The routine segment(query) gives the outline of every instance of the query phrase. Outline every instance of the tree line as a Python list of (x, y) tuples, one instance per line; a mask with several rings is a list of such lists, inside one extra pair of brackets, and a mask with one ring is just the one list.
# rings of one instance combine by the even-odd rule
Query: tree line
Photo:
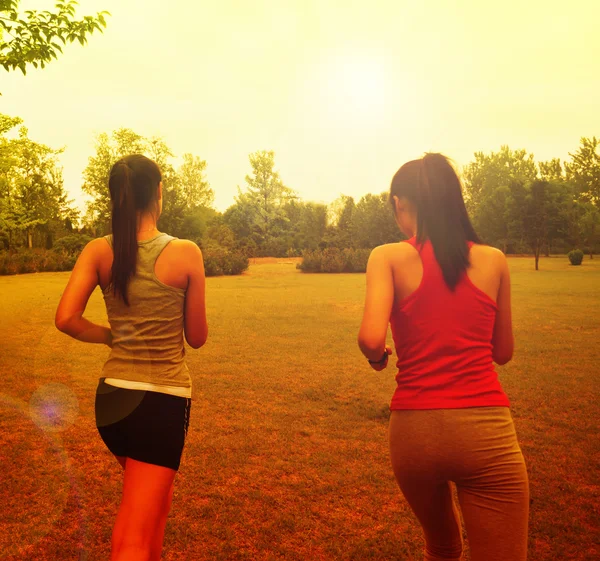
[[(156, 161), (162, 169), (164, 202), (158, 227), (176, 236), (194, 240), (204, 249), (240, 253), (247, 257), (266, 256), (300, 256), (305, 252), (329, 248), (348, 249), (367, 249), (402, 239), (389, 205), (387, 191), (367, 194), (355, 201), (353, 197), (342, 195), (329, 204), (301, 200), (294, 189), (284, 184), (276, 168), (274, 152), (264, 150), (249, 154), (249, 171), (231, 206), (221, 213), (214, 208), (214, 192), (206, 178), (207, 162), (192, 153), (183, 154), (180, 165), (174, 165), (175, 156), (162, 138), (147, 138), (125, 128), (99, 135), (83, 175), (82, 189), (89, 197), (85, 214), (81, 213), (67, 197), (58, 158), (63, 149), (53, 149), (29, 138), (27, 129), (19, 118), (0, 115), (0, 248), (12, 249), (40, 247), (51, 248), (62, 238), (69, 235), (101, 236), (110, 233), (110, 199), (107, 185), (110, 168), (116, 160), (127, 154), (142, 153)], [(503, 146), (496, 153), (477, 152), (462, 172), (466, 203), (475, 226), (483, 241), (508, 253), (526, 253), (535, 255), (536, 268), (540, 255), (582, 248), (592, 256), (600, 242), (600, 170), (599, 139), (581, 138), (581, 144), (566, 163), (556, 159), (536, 163), (533, 154)]]

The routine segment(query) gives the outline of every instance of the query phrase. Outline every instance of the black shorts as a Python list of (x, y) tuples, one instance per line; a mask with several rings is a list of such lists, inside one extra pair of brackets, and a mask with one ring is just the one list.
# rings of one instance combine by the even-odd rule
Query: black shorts
[(105, 383), (101, 378), (96, 392), (95, 409), (96, 425), (102, 439), (110, 451), (115, 455), (134, 459), (143, 462), (178, 470), (189, 424), (191, 400), (187, 398), (151, 391), (118, 388)]

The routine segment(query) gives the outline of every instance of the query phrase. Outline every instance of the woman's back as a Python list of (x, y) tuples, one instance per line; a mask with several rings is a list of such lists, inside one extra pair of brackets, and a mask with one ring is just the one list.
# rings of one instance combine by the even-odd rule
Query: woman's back
[(472, 263), (453, 290), (447, 286), (429, 240), (420, 246), (413, 237), (405, 243), (386, 245), (394, 284), (394, 302), (390, 318), (390, 324), (398, 356), (397, 390), (392, 401), (392, 409), (424, 409), (487, 406), (508, 406), (509, 402), (501, 388), (492, 362), (493, 350), (493, 339), (497, 307), (496, 301), (502, 276), (501, 263), (502, 257), (494, 248), (470, 243), (469, 257)]
[[(189, 387), (191, 383), (189, 373), (184, 360), (184, 346), (183, 341), (184, 325), (185, 287), (176, 285), (181, 267), (171, 269), (171, 273), (162, 277), (172, 284), (165, 283), (157, 274), (156, 265), (174, 252), (166, 250), (176, 239), (163, 233), (139, 241), (135, 272), (128, 285), (128, 305), (109, 288), (109, 277), (102, 279), (101, 285), (113, 336), (112, 350), (103, 370), (103, 376), (132, 381), (174, 386)], [(100, 277), (109, 274), (111, 257), (107, 251), (101, 260)], [(106, 241), (112, 249), (112, 236), (105, 236)]]
[[(423, 274), (423, 267), (421, 258), (418, 251), (412, 244), (406, 243), (388, 244), (386, 248), (389, 252), (390, 260), (394, 273), (395, 297), (399, 300), (406, 298), (417, 289), (421, 282)], [(467, 271), (467, 276), (476, 287), (496, 302), (501, 277), (500, 262), (502, 254), (498, 249), (482, 244), (472, 244), (469, 254), (470, 266)]]

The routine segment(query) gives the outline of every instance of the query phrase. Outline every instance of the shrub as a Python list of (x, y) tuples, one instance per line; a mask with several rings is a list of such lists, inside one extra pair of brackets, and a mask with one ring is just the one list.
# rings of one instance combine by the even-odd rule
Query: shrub
[(302, 255), (302, 262), (297, 264), (297, 268), (303, 271), (308, 272), (321, 272), (322, 251), (317, 250), (313, 251), (305, 251)]
[(0, 231), (0, 249), (3, 249), (8, 250), (10, 246), (8, 234), (1, 230)]
[(340, 273), (344, 271), (346, 263), (346, 260), (343, 252), (337, 248), (327, 248), (323, 250), (321, 265), (321, 271), (325, 273)]
[(239, 275), (248, 269), (249, 264), (249, 260), (246, 256), (239, 252), (230, 252), (226, 257), (226, 266), (224, 270), (226, 275)]
[(367, 263), (371, 250), (367, 249), (357, 249), (347, 248), (342, 250), (334, 247), (330, 247), (322, 250), (306, 251), (302, 254), (303, 261), (295, 266), (299, 269), (306, 272), (338, 273), (345, 272), (365, 272)]
[(568, 255), (569, 260), (572, 265), (581, 265), (584, 255), (583, 251), (579, 250), (580, 249), (576, 249), (569, 252)]
[(345, 270), (348, 272), (366, 272), (367, 263), (371, 252), (371, 250), (367, 249), (345, 249), (344, 253), (346, 261), (346, 266)]
[(67, 255), (73, 256), (78, 256), (86, 245), (93, 239), (85, 234), (70, 234), (55, 241), (52, 249), (57, 252), (61, 252)]
[(25, 274), (25, 273), (42, 272), (69, 271), (73, 269), (77, 256), (66, 255), (58, 251), (39, 249), (26, 249), (18, 251), (0, 251), (0, 275)]
[(215, 245), (209, 245), (203, 249), (203, 256), (205, 272), (205, 276), (238, 275), (247, 270), (249, 263), (249, 258), (239, 251), (230, 251), (222, 247)]

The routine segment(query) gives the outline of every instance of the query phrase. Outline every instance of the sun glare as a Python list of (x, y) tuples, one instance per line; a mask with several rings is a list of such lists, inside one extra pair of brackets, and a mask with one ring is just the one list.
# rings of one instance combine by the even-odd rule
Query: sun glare
[(374, 57), (354, 57), (346, 55), (333, 60), (327, 69), (327, 76), (324, 81), (329, 109), (346, 117), (350, 115), (372, 119), (382, 115), (384, 111), (387, 85), (385, 67), (382, 61)]

